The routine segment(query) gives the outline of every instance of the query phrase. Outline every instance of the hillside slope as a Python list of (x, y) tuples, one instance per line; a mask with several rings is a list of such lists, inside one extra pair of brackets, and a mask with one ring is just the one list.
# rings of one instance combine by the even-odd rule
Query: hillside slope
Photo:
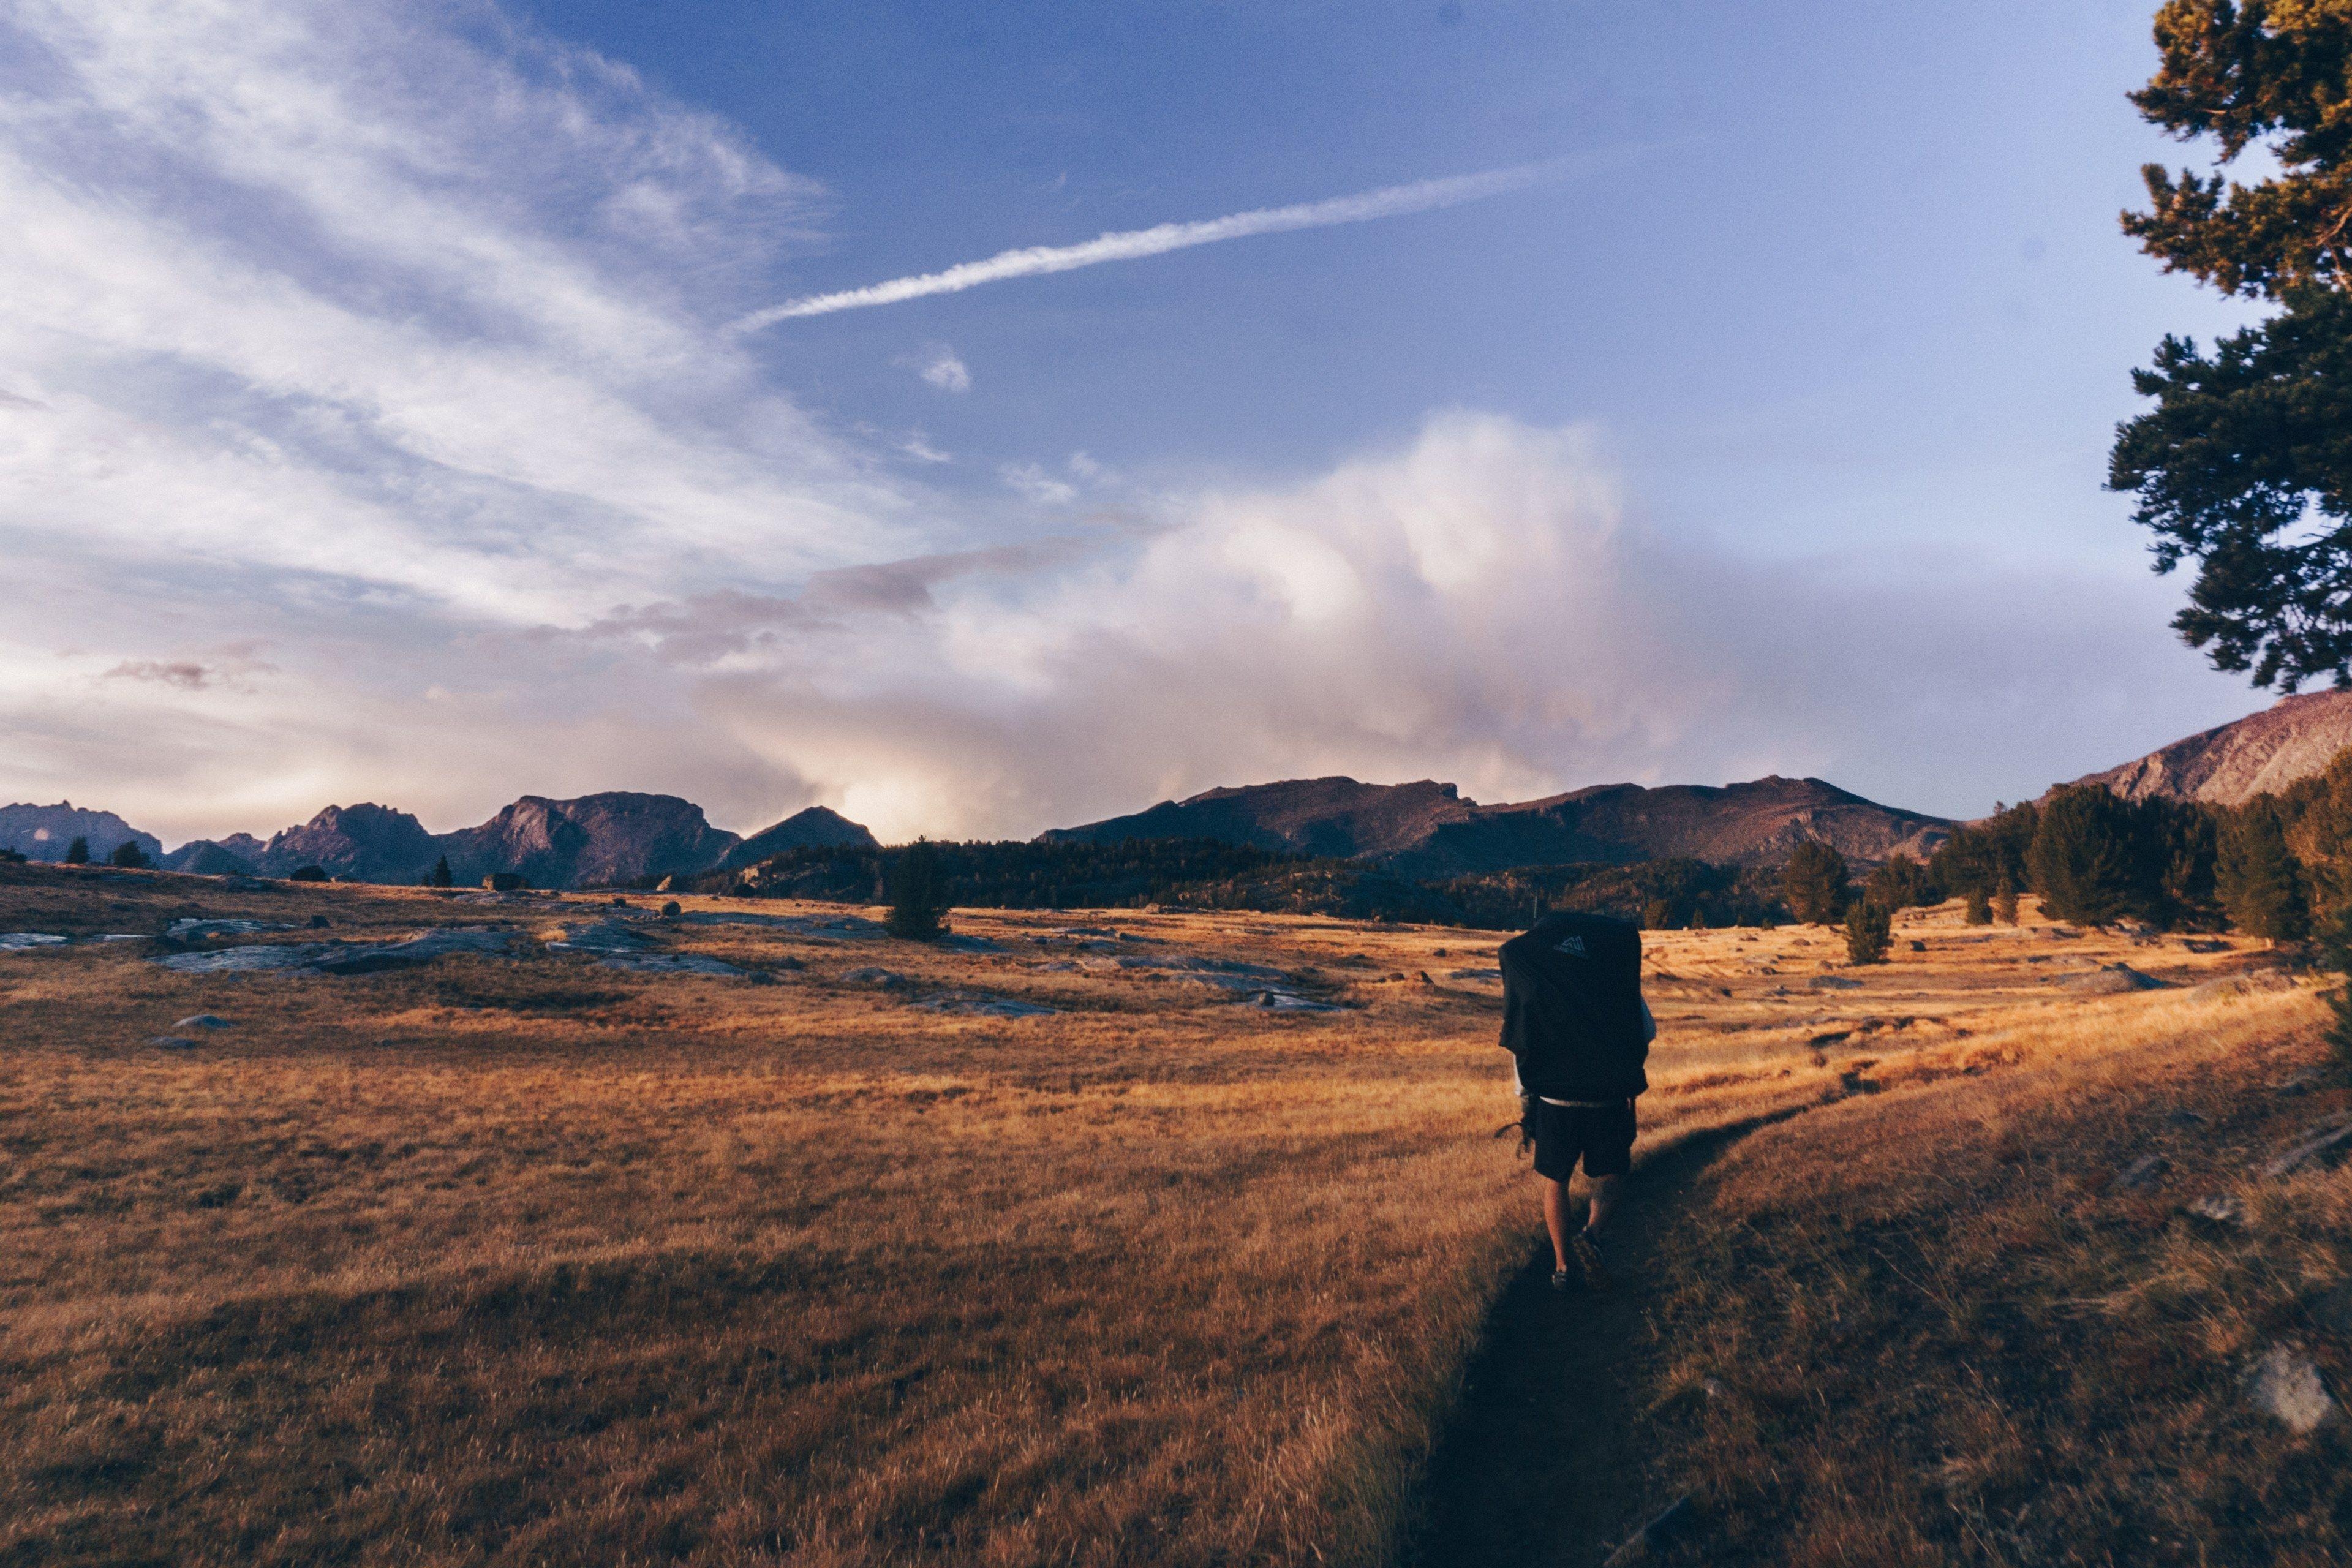
[(2352, 691), (2333, 691), (2287, 696), (2267, 710), (2168, 744), (2132, 761), (2074, 782), (2103, 785), (2127, 799), (2161, 798), (2234, 806), (2260, 794), (2276, 794), (2297, 780), (2321, 772), (2337, 752), (2352, 743)]
[(1129, 816), (1040, 835), (1045, 842), (1108, 843), (1129, 838), (1201, 837), (1301, 853), (1365, 858), (1404, 876), (1432, 877), (1582, 861), (1621, 863), (1677, 856), (1738, 865), (1776, 865), (1807, 837), (1828, 841), (1853, 860), (1876, 863), (1899, 851), (1922, 856), (1939, 844), (1952, 825), (1944, 819), (1888, 808), (1820, 780), (1773, 777), (1724, 786), (1606, 784), (1532, 802), (1484, 805), (1462, 798), (1454, 785), (1428, 781), (1384, 786), (1338, 777), (1217, 789)]

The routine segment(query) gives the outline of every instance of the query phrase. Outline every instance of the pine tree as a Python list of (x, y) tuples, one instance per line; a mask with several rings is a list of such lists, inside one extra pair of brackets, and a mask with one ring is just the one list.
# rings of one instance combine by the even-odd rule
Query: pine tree
[(1849, 962), (1857, 965), (1875, 964), (1884, 961), (1891, 942), (1891, 913), (1883, 906), (1865, 897), (1853, 903), (1846, 916), (1845, 933)]
[(436, 888), (450, 888), (454, 883), (453, 874), (446, 857), (444, 855), (438, 858), (429, 875), (427, 885)]
[(1878, 868), (1866, 881), (1865, 895), (1890, 910), (1926, 905), (1936, 901), (1927, 868), (1908, 856), (1898, 852)]
[(2232, 924), (2244, 933), (2273, 942), (2300, 941), (2310, 930), (2309, 911), (2301, 875), (2285, 841), (2278, 812), (2268, 797), (2259, 797), (2231, 815), (2221, 836), (2216, 875), (2221, 899)]
[(2319, 944), (2322, 965), (2345, 980), (2325, 996), (2332, 1015), (2324, 1034), (2340, 1069), (2352, 1074), (2352, 904), (2340, 909), (2322, 929)]
[(2043, 807), (2027, 858), (2029, 872), (2047, 916), (2104, 927), (2126, 915), (2158, 916), (2161, 904), (2162, 843), (2148, 815), (2098, 784), (2068, 786), (2054, 793)]
[(69, 844), (64, 858), (64, 864), (78, 866), (89, 864), (90, 858), (89, 847), (86, 837), (77, 836)]
[(136, 869), (149, 868), (151, 865), (149, 858), (135, 840), (125, 840), (115, 847), (109, 858), (109, 863), (115, 868)]
[(1798, 844), (1782, 874), (1782, 895), (1795, 919), (1800, 922), (1824, 925), (1833, 924), (1844, 910), (1849, 897), (1847, 862), (1833, 847), (1815, 839)]
[(2019, 896), (2015, 883), (2005, 874), (1999, 883), (1991, 902), (1993, 911), (2001, 923), (2013, 927), (2019, 924)]
[(1994, 919), (1994, 912), (1985, 890), (1980, 887), (1970, 887), (1965, 896), (1965, 921), (1969, 926), (1990, 925)]
[(891, 902), (885, 924), (890, 935), (905, 940), (934, 941), (947, 933), (943, 918), (950, 905), (938, 850), (929, 840), (919, 838), (900, 854), (893, 883)]
[(2293, 689), (2315, 677), (2343, 678), (2351, 663), (2352, 494), (2342, 482), (2352, 444), (2339, 391), (2352, 373), (2352, 9), (2341, 0), (2167, 0), (2154, 22), (2161, 68), (2131, 100), (2145, 119), (2182, 140), (2210, 138), (2218, 166), (2252, 151), (2243, 180), (2146, 165), (2148, 210), (2124, 215), (2124, 227), (2165, 269), (2185, 272), (2226, 294), (2270, 298), (2282, 309), (2201, 353), (2193, 341), (2168, 334), (2133, 384), (2156, 406), (2119, 428), (2110, 461), (2109, 488), (2137, 494), (2134, 520), (2153, 533), (2158, 571), (2195, 560), (2199, 574), (2172, 626), (2221, 670), (2251, 671), (2255, 684)]

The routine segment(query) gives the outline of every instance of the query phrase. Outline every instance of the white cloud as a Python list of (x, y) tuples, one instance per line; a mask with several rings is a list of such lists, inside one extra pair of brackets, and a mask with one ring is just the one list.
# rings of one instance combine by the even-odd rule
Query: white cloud
[(1077, 491), (1073, 484), (1054, 478), (1036, 463), (1005, 463), (999, 466), (999, 475), (1004, 484), (1031, 501), (1041, 505), (1064, 506), (1076, 499)]
[(968, 391), (972, 384), (968, 367), (950, 348), (939, 347), (922, 363), (918, 373), (924, 382), (942, 391), (959, 394)]

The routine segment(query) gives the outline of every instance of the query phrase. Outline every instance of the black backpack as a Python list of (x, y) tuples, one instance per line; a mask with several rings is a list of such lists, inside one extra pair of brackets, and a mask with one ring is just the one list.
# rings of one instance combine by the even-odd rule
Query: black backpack
[(1500, 1044), (1516, 1057), (1522, 1086), (1528, 1094), (1556, 1100), (1595, 1101), (1633, 1099), (1648, 1087), (1643, 1068), (1649, 1047), (1641, 992), (1640, 929), (1631, 921), (1596, 914), (1560, 911), (1545, 917), (1499, 949), (1506, 1006)]

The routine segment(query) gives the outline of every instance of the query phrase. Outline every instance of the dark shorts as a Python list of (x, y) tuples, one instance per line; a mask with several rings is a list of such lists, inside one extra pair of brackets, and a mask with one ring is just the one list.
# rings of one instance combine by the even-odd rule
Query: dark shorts
[(1534, 1167), (1538, 1173), (1557, 1181), (1568, 1182), (1581, 1157), (1586, 1174), (1591, 1177), (1622, 1175), (1630, 1170), (1630, 1155), (1636, 1131), (1633, 1103), (1629, 1100), (1604, 1107), (1559, 1106), (1541, 1101), (1535, 1105), (1536, 1127)]

